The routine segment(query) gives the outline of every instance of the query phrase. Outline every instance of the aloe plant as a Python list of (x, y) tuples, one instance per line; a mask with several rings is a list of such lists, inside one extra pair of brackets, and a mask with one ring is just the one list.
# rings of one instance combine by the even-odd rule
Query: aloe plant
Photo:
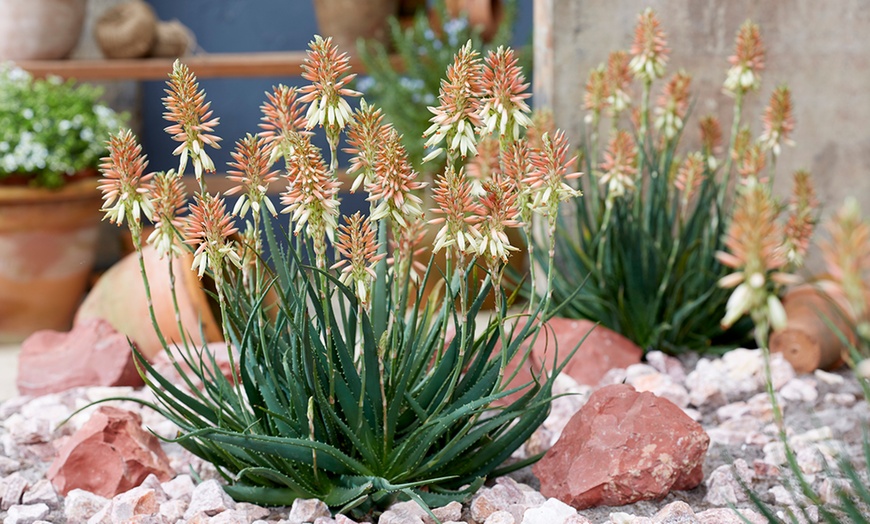
[[(313, 83), (299, 89), (277, 86), (264, 104), (262, 131), (237, 142), (229, 175), (240, 198), (230, 213), (222, 196), (208, 192), (206, 174), (215, 169), (207, 151), (219, 142), (214, 117), (192, 71), (177, 61), (164, 100), (179, 161), (178, 170), (145, 175), (147, 163), (130, 131), (112, 137), (103, 167), (104, 210), (113, 222), (127, 222), (138, 247), (144, 218), (156, 220), (156, 230), (148, 239), (172, 262), (174, 252), (193, 250), (193, 269), (214, 279), (230, 368), (223, 371), (211, 352), (191, 346), (189, 337), (172, 343), (160, 337), (183, 383), (175, 384), (137, 354), (137, 362), (157, 401), (148, 405), (178, 425), (180, 435), (173, 440), (214, 465), (227, 482), (226, 491), (238, 500), (284, 505), (298, 498), (319, 498), (338, 511), (376, 511), (401, 496), (429, 506), (467, 498), (488, 478), (538, 459), (503, 465), (546, 418), (559, 365), (549, 374), (537, 373), (527, 384), (511, 385), (516, 370), (525, 363), (549, 300), (521, 314), (533, 319), (514, 325), (506, 316), (512, 301), (500, 288), (502, 273), (512, 250), (504, 228), (518, 227), (517, 193), (551, 215), (575, 192), (561, 187), (568, 166), (564, 134), (544, 138), (541, 153), (524, 146), (520, 131), (529, 123), (524, 80), (511, 50), (502, 48), (482, 59), (469, 42), (459, 49), (442, 84), (425, 143), (432, 157), (445, 153), (446, 166), (434, 186), (434, 224), (440, 226), (433, 249), (447, 251), (447, 267), (421, 266), (415, 258), (424, 219), (418, 174), (412, 169), (400, 135), (383, 120), (379, 109), (364, 102), (353, 112), (345, 98), (359, 95), (350, 88), (349, 58), (319, 35), (312, 43), (302, 76)], [(483, 196), (474, 196), (463, 165), (481, 137), (500, 132), (501, 147), (522, 152), (503, 159), (503, 171), (482, 182)], [(345, 131), (355, 183), (369, 194), (370, 215), (354, 214), (341, 225), (336, 154)], [(281, 195), (282, 211), (290, 215), (290, 232), (275, 227), (266, 214), (278, 215), (267, 187), (277, 181), (282, 162), (286, 189)], [(200, 186), (185, 218), (177, 216), (184, 200), (179, 178), (191, 163)], [(496, 315), (478, 330), (478, 316), (486, 296), (495, 294)], [(327, 134), (330, 162), (309, 138), (319, 127)], [(426, 293), (426, 281), (440, 279), (441, 292)], [(169, 348), (180, 345), (180, 358)]]
[(646, 350), (656, 349), (671, 353), (726, 350), (748, 341), (753, 322), (746, 314), (723, 326), (729, 293), (716, 284), (730, 272), (715, 254), (725, 250), (724, 237), (731, 219), (737, 189), (749, 176), (772, 181), (782, 144), (788, 144), (793, 125), (790, 94), (786, 87), (777, 88), (764, 115), (764, 131), (756, 143), (744, 123), (743, 105), (747, 97), (759, 88), (764, 54), (757, 26), (748, 21), (741, 27), (724, 90), (734, 98), (734, 115), (726, 149), (718, 120), (708, 116), (700, 119), (700, 150), (686, 152), (682, 146), (691, 114), (691, 74), (680, 70), (667, 79), (653, 105), (652, 91), (665, 75), (669, 52), (664, 31), (654, 12), (649, 9), (640, 14), (631, 50), (611, 52), (607, 62), (590, 71), (583, 105), (587, 111), (585, 139), (581, 151), (584, 199), (576, 199), (560, 220), (556, 240), (558, 268), (553, 288), (555, 303), (565, 302), (562, 315), (591, 319), (625, 335)]

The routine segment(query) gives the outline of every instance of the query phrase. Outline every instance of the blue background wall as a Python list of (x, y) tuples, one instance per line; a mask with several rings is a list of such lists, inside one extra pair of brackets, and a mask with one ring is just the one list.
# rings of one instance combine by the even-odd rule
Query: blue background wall
[[(177, 19), (193, 30), (199, 47), (206, 52), (242, 52), (304, 50), (312, 36), (318, 31), (312, 0), (149, 0), (161, 20)], [(265, 98), (264, 93), (279, 83), (301, 85), (304, 79), (291, 77), (246, 79), (202, 79), (199, 85), (205, 89), (215, 114), (222, 119), (215, 132), (223, 138), (222, 149), (212, 155), (219, 173), (226, 170), (225, 166), (235, 142), (249, 132), (257, 132), (260, 115), (259, 107)], [(151, 169), (167, 169), (178, 164), (171, 154), (176, 144), (162, 130), (168, 124), (162, 118), (163, 109), (161, 99), (164, 95), (164, 82), (145, 82), (143, 89), (142, 116), (142, 141), (151, 161)], [(524, 45), (531, 42), (532, 22), (532, 0), (517, 0), (518, 10), (514, 41), (515, 45)]]

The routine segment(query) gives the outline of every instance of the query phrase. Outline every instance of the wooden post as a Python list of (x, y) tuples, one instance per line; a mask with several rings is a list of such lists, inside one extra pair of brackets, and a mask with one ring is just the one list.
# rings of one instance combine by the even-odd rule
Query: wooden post
[(553, 109), (555, 88), (554, 47), (554, 12), (556, 0), (534, 0), (534, 83), (533, 87), (535, 107), (539, 109)]

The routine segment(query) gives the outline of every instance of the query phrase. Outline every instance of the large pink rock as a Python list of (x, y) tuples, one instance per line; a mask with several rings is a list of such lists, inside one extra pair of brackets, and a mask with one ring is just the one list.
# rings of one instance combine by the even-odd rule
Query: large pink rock
[(560, 439), (534, 467), (533, 471), (541, 482), (541, 493), (548, 497), (555, 497), (579, 509), (600, 505), (620, 505), (662, 497), (672, 490), (694, 489), (703, 479), (702, 465), (710, 439), (700, 425), (691, 419), (673, 403), (648, 392), (639, 393), (629, 385), (617, 384), (604, 387), (594, 392), (565, 428)]
[[(616, 368), (626, 368), (631, 365), (639, 363), (643, 355), (642, 349), (625, 337), (609, 329), (587, 320), (553, 317), (541, 328), (528, 359), (510, 383), (509, 388), (517, 387), (530, 382), (532, 378), (531, 372), (539, 374), (543, 366), (549, 371), (555, 368), (554, 364), (562, 362), (578, 343), (583, 343), (562, 371), (581, 384), (595, 386), (609, 370)], [(518, 365), (520, 354), (508, 366), (506, 375), (510, 376)], [(521, 393), (517, 393), (507, 398), (508, 401), (519, 397)]]
[(109, 499), (137, 486), (150, 474), (154, 474), (160, 481), (168, 481), (174, 474), (167, 457), (155, 436), (142, 428), (139, 414), (109, 406), (102, 406), (92, 416), (64, 445), (46, 475), (61, 495), (65, 495), (73, 489), (82, 489)]
[(99, 319), (92, 319), (77, 325), (68, 333), (49, 330), (37, 331), (22, 343), (18, 366), (17, 385), (20, 394), (38, 396), (82, 386), (142, 386), (143, 382), (136, 369), (130, 343), (124, 335), (119, 333), (106, 321)]

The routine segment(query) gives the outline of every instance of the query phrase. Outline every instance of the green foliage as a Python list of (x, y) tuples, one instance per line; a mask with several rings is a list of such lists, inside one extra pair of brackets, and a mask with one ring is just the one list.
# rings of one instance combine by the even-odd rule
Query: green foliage
[[(665, 150), (649, 149), (641, 169), (646, 179), (645, 189), (628, 197), (615, 199), (608, 210), (606, 191), (600, 191), (594, 175), (586, 178), (584, 198), (574, 199), (574, 209), (562, 216), (556, 239), (558, 267), (553, 286), (554, 299), (558, 303), (583, 284), (581, 289), (562, 311), (563, 315), (591, 319), (623, 334), (643, 348), (678, 353), (687, 350), (711, 350), (711, 341), (721, 340), (724, 331), (719, 327), (730, 292), (715, 285), (728, 271), (713, 255), (723, 248), (722, 238), (728, 225), (716, 198), (722, 188), (709, 168), (705, 166), (704, 181), (694, 204), (686, 215), (679, 213), (680, 192), (675, 190), (668, 174), (674, 168), (675, 141)], [(586, 153), (584, 173), (594, 173), (598, 169)], [(747, 325), (736, 328), (736, 343), (747, 334)], [(539, 259), (543, 260), (543, 250), (538, 250)]]
[(27, 178), (33, 186), (58, 187), (64, 184), (65, 177), (89, 168), (96, 168), (100, 158), (106, 151), (104, 141), (107, 135), (118, 130), (123, 120), (112, 110), (99, 102), (101, 90), (93, 86), (52, 78), (45, 80), (35, 80), (26, 72), (10, 64), (0, 66), (0, 180), (11, 175), (21, 175)]
[[(509, 346), (498, 349), (499, 331), (496, 319), (486, 325), (481, 336), (474, 338), (475, 320), (490, 286), (480, 287), (467, 314), (467, 341), (445, 335), (449, 324), (460, 320), (453, 300), (434, 300), (412, 295), (415, 307), (389, 321), (383, 313), (398, 309), (410, 297), (389, 292), (394, 283), (381, 266), (373, 292), (372, 317), (355, 318), (359, 308), (354, 292), (330, 274), (302, 266), (298, 252), (277, 242), (271, 228), (266, 231), (272, 257), (267, 290), (258, 296), (239, 280), (225, 283), (227, 309), (223, 312), (232, 329), (233, 343), (240, 348), (240, 386), (233, 385), (204, 353), (188, 350), (186, 357), (195, 377), (205, 385), (202, 391), (187, 391), (157, 374), (143, 357), (138, 360), (161, 404), (153, 407), (178, 425), (182, 432), (177, 441), (191, 452), (213, 463), (231, 484), (226, 490), (236, 499), (276, 505), (290, 504), (296, 497), (319, 498), (332, 507), (367, 511), (384, 506), (400, 496), (437, 505), (470, 496), (531, 434), (548, 414), (552, 378), (526, 385), (515, 400), (496, 407), (492, 403), (517, 390), (505, 390), (504, 363), (521, 355), (521, 344), (536, 332), (533, 322), (508, 335)], [(335, 308), (324, 307), (319, 290), (326, 288)], [(355, 360), (355, 347), (361, 342), (362, 361)]]
[[(470, 40), (483, 54), (502, 45), (510, 45), (517, 0), (505, 0), (503, 8), (503, 17), (496, 33), (490, 42), (484, 43), (477, 28), (470, 26), (466, 17), (450, 18), (443, 0), (437, 0), (432, 7), (437, 20), (443, 21), (438, 28), (425, 10), (418, 10), (410, 26), (403, 28), (395, 17), (390, 19), (391, 48), (378, 42), (362, 42), (358, 49), (368, 77), (357, 81), (356, 88), (363, 92), (367, 100), (382, 108), (386, 118), (400, 134), (413, 139), (406, 143), (409, 157), (416, 170), (423, 172), (437, 171), (437, 162), (421, 163), (426, 152), (422, 141), (417, 140), (431, 124), (431, 113), (420, 108), (436, 105), (443, 73), (453, 61), (455, 49)], [(397, 56), (400, 66), (393, 66)]]

